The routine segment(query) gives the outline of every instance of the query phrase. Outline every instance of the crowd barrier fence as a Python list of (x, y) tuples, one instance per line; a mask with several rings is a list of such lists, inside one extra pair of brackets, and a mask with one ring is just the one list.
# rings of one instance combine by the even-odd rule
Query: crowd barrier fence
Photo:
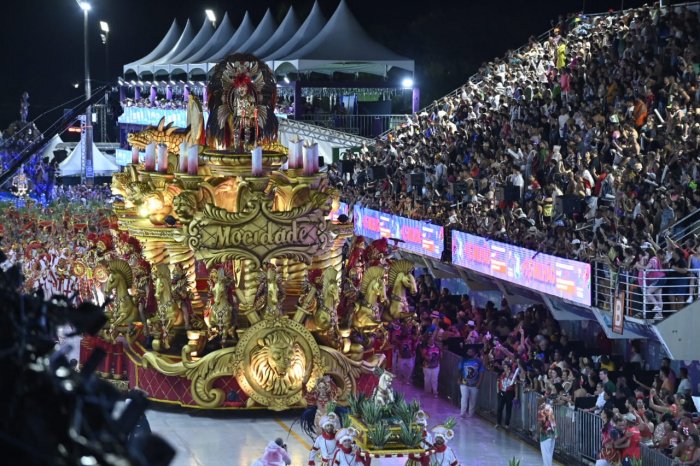
[[(589, 465), (595, 463), (601, 444), (602, 419), (596, 414), (563, 405), (553, 406), (558, 433), (554, 452), (566, 461), (566, 465)], [(510, 425), (511, 431), (530, 443), (537, 445), (537, 402), (540, 397), (538, 393), (529, 391), (520, 394), (513, 407)], [(455, 408), (455, 415), (459, 414), (460, 399), (459, 380), (459, 365), (463, 357), (448, 351), (444, 351), (441, 361), (438, 390), (441, 397), (446, 398)], [(477, 399), (477, 412), (486, 419), (492, 422), (496, 421), (497, 403), (497, 373), (488, 370), (484, 375)], [(642, 444), (642, 465), (647, 466), (671, 466), (673, 462), (670, 458), (654, 449)]]

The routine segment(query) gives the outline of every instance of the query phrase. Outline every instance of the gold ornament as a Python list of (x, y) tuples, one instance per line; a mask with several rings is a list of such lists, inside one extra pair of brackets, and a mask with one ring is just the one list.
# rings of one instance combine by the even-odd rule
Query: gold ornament
[(406, 298), (407, 291), (412, 294), (418, 293), (415, 279), (412, 273), (415, 266), (411, 261), (405, 260), (397, 260), (392, 263), (389, 270), (389, 286), (392, 288), (390, 305), (387, 313), (384, 314), (384, 320), (389, 321), (411, 317), (411, 315)]
[(116, 293), (116, 298), (112, 305), (114, 309), (110, 325), (110, 334), (113, 338), (117, 332), (124, 329), (129, 324), (137, 320), (139, 317), (138, 309), (134, 302), (133, 297), (128, 293), (133, 283), (133, 274), (130, 265), (126, 261), (119, 259), (107, 261), (107, 266), (110, 273), (105, 285), (105, 294)]
[(363, 299), (355, 304), (354, 314), (351, 319), (351, 326), (358, 331), (366, 333), (373, 332), (377, 327), (381, 325), (379, 304), (385, 302), (387, 298), (384, 280), (384, 269), (379, 266), (374, 266), (369, 268), (364, 272), (361, 285), (361, 291)]

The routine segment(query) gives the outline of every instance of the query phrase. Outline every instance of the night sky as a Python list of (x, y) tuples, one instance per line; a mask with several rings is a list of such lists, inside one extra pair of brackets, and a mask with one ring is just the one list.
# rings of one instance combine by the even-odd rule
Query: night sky
[[(347, 0), (350, 8), (370, 35), (399, 54), (413, 58), (416, 63), (416, 81), (422, 92), (422, 105), (447, 93), (461, 84), (484, 62), (526, 42), (529, 36), (545, 32), (557, 15), (582, 10), (583, 0), (454, 0), (450, 1), (364, 0)], [(26, 90), (31, 96), (30, 119), (49, 109), (83, 93), (83, 14), (74, 0), (5, 0), (0, 42), (3, 46), (4, 64), (0, 80), (0, 128), (4, 128), (18, 116), (20, 94)], [(182, 28), (188, 16), (199, 28), (206, 8), (214, 9), (219, 19), (227, 11), (236, 27), (247, 9), (255, 23), (259, 22), (267, 8), (271, 8), (278, 22), (282, 20), (290, 4), (294, 5), (303, 21), (310, 10), (314, 0), (207, 0), (203, 1), (161, 0), (91, 0), (90, 25), (91, 70), (94, 90), (101, 83), (120, 76), (123, 65), (150, 52), (165, 34), (173, 18), (178, 18)], [(600, 12), (620, 7), (620, 0), (586, 0), (586, 12)], [(99, 20), (110, 22), (109, 62), (99, 36)], [(331, 16), (340, 0), (318, 0), (326, 18)], [(624, 7), (638, 6), (646, 2), (638, 0), (624, 0)], [(45, 119), (39, 122), (40, 130), (51, 123)], [(79, 90), (73, 87), (72, 82), (81, 82)]]

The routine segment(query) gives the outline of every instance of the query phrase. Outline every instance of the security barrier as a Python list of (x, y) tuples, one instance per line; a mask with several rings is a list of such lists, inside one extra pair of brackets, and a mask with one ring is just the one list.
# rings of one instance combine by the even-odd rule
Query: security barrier
[[(567, 465), (587, 465), (596, 460), (601, 444), (601, 432), (603, 425), (601, 418), (595, 414), (562, 405), (553, 407), (558, 433), (555, 449), (555, 453), (564, 458)], [(532, 392), (519, 393), (518, 399), (514, 403), (510, 425), (511, 431), (528, 441), (537, 445), (537, 404), (540, 394)], [(450, 401), (459, 411), (460, 400), (459, 379), (459, 366), (463, 357), (444, 350), (441, 362), (439, 380), (439, 394)], [(486, 371), (477, 399), (477, 409), (480, 415), (490, 421), (496, 421), (497, 403), (497, 373)], [(671, 466), (673, 461), (658, 450), (641, 445), (643, 466)]]

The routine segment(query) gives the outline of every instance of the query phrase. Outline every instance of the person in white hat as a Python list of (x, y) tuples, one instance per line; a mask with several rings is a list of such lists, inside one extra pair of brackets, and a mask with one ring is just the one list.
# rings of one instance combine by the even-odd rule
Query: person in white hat
[(335, 452), (330, 465), (333, 466), (369, 466), (371, 459), (368, 454), (363, 454), (361, 450), (354, 444), (354, 440), (358, 433), (354, 428), (350, 427), (339, 430), (336, 436), (338, 447)]
[(338, 447), (336, 436), (336, 432), (340, 425), (339, 419), (335, 413), (329, 413), (321, 418), (320, 425), (322, 432), (316, 439), (310, 453), (308, 465), (315, 466), (317, 458), (322, 466), (327, 466), (333, 457)]
[(442, 425), (438, 425), (432, 429), (432, 432), (434, 441), (433, 448), (434, 452), (430, 457), (430, 466), (459, 466), (459, 461), (452, 449), (447, 446), (447, 442), (454, 437), (454, 432)]

